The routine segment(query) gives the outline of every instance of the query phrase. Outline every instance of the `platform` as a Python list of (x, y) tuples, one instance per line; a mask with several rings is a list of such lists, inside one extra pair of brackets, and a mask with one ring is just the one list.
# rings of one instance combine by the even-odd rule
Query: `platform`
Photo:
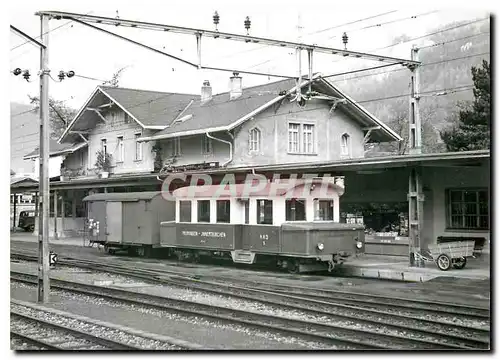
[[(56, 239), (52, 237), (49, 237), (49, 243), (56, 245), (63, 245), (78, 246), (82, 247), (89, 244), (87, 240), (84, 245), (84, 241), (82, 237), (67, 237), (59, 239)], [(38, 236), (28, 232), (19, 231), (21, 232), (11, 232), (10, 237), (11, 241), (28, 242), (34, 243), (38, 242)]]
[(410, 267), (408, 258), (400, 256), (374, 255), (364, 255), (349, 260), (338, 269), (338, 274), (344, 276), (351, 276), (371, 278), (376, 278), (388, 280), (425, 282), (438, 277), (448, 277), (472, 279), (484, 280), (490, 278), (489, 254), (484, 254), (478, 258), (468, 258), (466, 267), (460, 270), (456, 269), (451, 269), (447, 271), (443, 271), (439, 270), (434, 262), (426, 262), (424, 267)]

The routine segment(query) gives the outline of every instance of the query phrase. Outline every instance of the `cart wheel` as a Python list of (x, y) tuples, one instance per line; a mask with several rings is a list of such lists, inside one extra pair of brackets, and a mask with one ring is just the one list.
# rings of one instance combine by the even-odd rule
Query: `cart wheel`
[(445, 254), (440, 254), (436, 261), (437, 265), (440, 270), (445, 271), (449, 270), (452, 265), (452, 262), (449, 256)]
[(453, 264), (452, 264), (454, 268), (459, 269), (463, 269), (466, 265), (467, 261), (466, 257), (460, 257), (462, 258), (453, 259)]

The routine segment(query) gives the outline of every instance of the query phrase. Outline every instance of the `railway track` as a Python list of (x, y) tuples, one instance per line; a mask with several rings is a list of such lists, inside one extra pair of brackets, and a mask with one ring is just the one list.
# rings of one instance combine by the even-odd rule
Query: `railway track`
[(43, 319), (29, 315), (22, 311), (11, 309), (11, 337), (18, 338), (46, 350), (76, 350), (80, 351), (87, 350), (140, 350), (141, 348), (125, 344), (118, 341), (95, 335), (59, 324), (53, 321)]
[(32, 303), (16, 300), (11, 300), (11, 332), (12, 338), (19, 339), (43, 349), (52, 350), (170, 350), (195, 350), (200, 349), (199, 345), (185, 342), (181, 340), (166, 338), (155, 334), (151, 334), (125, 327), (107, 323), (101, 321)]
[[(180, 271), (152, 269), (141, 267), (133, 267), (130, 263), (122, 264), (114, 264), (108, 261), (104, 262), (90, 260), (68, 259), (59, 260), (60, 265), (65, 265), (85, 268), (148, 280), (159, 281), (160, 276), (183, 278), (193, 282), (216, 282), (223, 286), (230, 285), (269, 291), (275, 293), (305, 297), (315, 300), (339, 304), (355, 305), (360, 308), (377, 310), (394, 313), (406, 313), (410, 316), (425, 312), (427, 317), (431, 316), (443, 318), (456, 318), (457, 316), (472, 320), (489, 321), (490, 313), (489, 308), (468, 305), (400, 297), (358, 293), (350, 291), (293, 286), (289, 285), (284, 286), (260, 281), (258, 282), (225, 276), (202, 276), (203, 281), (197, 275), (188, 275)], [(27, 261), (37, 261), (37, 257), (33, 255), (19, 254), (11, 254)]]
[[(155, 296), (138, 292), (58, 280), (52, 280), (53, 287), (58, 289), (106, 298), (159, 309), (191, 316), (200, 316), (219, 321), (234, 323), (261, 329), (269, 330), (331, 345), (335, 348), (346, 349), (476, 349), (484, 349), (489, 346), (487, 339), (470, 339), (456, 337), (452, 340), (441, 337), (441, 341), (427, 339), (431, 333), (420, 330), (420, 338), (377, 331), (372, 325), (370, 330), (366, 322), (353, 318), (349, 319), (352, 326), (346, 326), (346, 317), (344, 316), (344, 326), (295, 319), (205, 304), (184, 300)], [(27, 275), (13, 274), (15, 280), (35, 283), (35, 277)]]

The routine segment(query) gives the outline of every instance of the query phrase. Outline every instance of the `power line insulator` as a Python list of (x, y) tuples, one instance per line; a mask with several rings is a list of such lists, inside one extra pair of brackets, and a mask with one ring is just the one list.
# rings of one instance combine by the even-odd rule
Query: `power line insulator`
[(66, 75), (69, 79), (70, 78), (74, 76), (75, 76), (75, 72), (71, 70), (72, 71), (67, 72)]
[(346, 33), (347, 32), (344, 32), (342, 38), (342, 39), (344, 46), (345, 50), (347, 50), (348, 37)]
[(27, 81), (29, 81), (30, 76), (31, 76), (29, 72), (29, 70), (24, 70), (23, 74), (23, 78)]
[(13, 74), (16, 76), (20, 75), (22, 72), (23, 71), (19, 68), (17, 68), (13, 70)]
[(58, 77), (60, 81), (64, 80), (65, 76), (66, 76), (64, 72), (64, 71), (61, 70), (58, 75)]
[(216, 10), (213, 16), (213, 22), (215, 26), (215, 30), (218, 31), (218, 26), (220, 18), (220, 17), (217, 11)]
[(244, 22), (245, 29), (247, 30), (247, 35), (249, 35), (249, 30), (251, 26), (251, 22), (249, 18), (249, 16), (247, 16)]

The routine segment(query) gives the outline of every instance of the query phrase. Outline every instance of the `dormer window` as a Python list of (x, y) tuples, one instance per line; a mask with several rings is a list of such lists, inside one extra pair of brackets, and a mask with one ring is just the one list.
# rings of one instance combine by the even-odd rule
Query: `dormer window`
[(261, 132), (258, 128), (254, 128), (250, 130), (249, 137), (249, 151), (252, 152), (256, 152), (260, 151), (261, 136)]
[(344, 156), (348, 156), (349, 154), (350, 140), (350, 136), (347, 134), (343, 134), (341, 138), (341, 155)]

